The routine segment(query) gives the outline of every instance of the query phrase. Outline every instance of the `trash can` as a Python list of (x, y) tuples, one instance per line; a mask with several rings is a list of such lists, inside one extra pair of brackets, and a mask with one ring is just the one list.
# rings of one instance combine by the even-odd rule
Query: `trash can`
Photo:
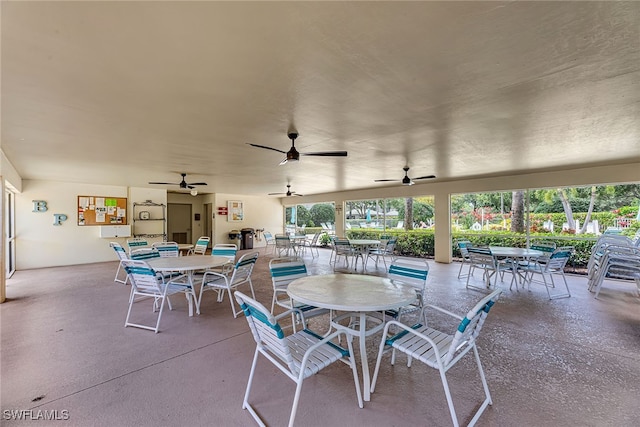
[(235, 244), (239, 247), (240, 246), (241, 232), (238, 230), (231, 230), (228, 234), (228, 236), (231, 241), (231, 243)]
[(255, 232), (256, 231), (252, 228), (245, 228), (241, 229), (241, 245), (240, 249), (253, 249), (253, 239)]

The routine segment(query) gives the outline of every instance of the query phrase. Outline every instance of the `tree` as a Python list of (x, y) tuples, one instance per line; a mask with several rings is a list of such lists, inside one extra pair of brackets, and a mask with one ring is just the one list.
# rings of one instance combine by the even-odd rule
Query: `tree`
[(567, 220), (568, 229), (572, 230), (576, 229), (575, 225), (575, 221), (573, 217), (573, 213), (572, 208), (567, 196), (566, 189), (560, 188), (557, 191), (561, 201)]
[(512, 191), (512, 203), (511, 212), (512, 216), (511, 225), (511, 232), (522, 233), (525, 231), (524, 214), (524, 191), (520, 190)]
[(591, 220), (591, 214), (592, 214), (595, 202), (596, 194), (596, 186), (592, 186), (591, 189), (591, 196), (589, 205), (585, 220), (581, 228), (580, 233), (582, 234), (586, 232), (587, 226), (588, 224)]
[(333, 204), (323, 203), (315, 204), (309, 209), (314, 226), (318, 226), (319, 224), (329, 222), (333, 223), (335, 220), (335, 212)]
[(409, 197), (410, 198), (405, 198), (405, 203), (404, 224), (405, 230), (412, 230), (413, 228), (413, 198)]

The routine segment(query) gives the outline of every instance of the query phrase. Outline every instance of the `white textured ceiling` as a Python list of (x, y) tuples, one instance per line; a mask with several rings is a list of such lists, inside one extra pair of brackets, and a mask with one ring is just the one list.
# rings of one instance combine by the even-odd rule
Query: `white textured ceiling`
[[(374, 179), (401, 178), (406, 163), (412, 176), (435, 174), (439, 180), (560, 169), (578, 166), (626, 163), (640, 161), (640, 2), (59, 2), (1, 2), (2, 149), (23, 178), (145, 187), (148, 181), (180, 181), (179, 172), (188, 172), (188, 180), (210, 183), (200, 191), (263, 195), (284, 190), (288, 181), (297, 192), (306, 194), (374, 187)], [(348, 150), (347, 158), (304, 157), (297, 163), (278, 167), (282, 154), (249, 146), (248, 142), (286, 150), (291, 146), (286, 134), (293, 127), (301, 134), (295, 144), (300, 151)]]

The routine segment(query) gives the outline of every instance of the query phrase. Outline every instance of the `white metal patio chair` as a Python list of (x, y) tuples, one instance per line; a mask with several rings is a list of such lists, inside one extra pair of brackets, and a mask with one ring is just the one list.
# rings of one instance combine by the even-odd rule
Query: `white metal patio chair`
[(288, 235), (275, 235), (275, 250), (279, 257), (288, 256), (293, 256), (297, 254), (296, 249), (291, 239)]
[[(179, 293), (187, 294), (187, 298), (191, 298), (195, 301), (196, 296), (193, 287), (185, 282), (176, 282), (170, 279), (166, 279), (162, 274), (154, 270), (143, 260), (123, 260), (122, 263), (128, 275), (132, 288), (129, 300), (129, 305), (127, 315), (125, 322), (125, 327), (131, 326), (158, 332), (161, 318), (164, 306), (166, 300), (170, 310), (172, 309), (168, 296)], [(158, 316), (155, 326), (143, 325), (144, 324), (130, 322), (131, 313), (134, 303), (149, 298), (153, 298), (153, 312), (158, 311)]]
[(398, 283), (411, 286), (415, 289), (416, 294), (416, 298), (415, 302), (408, 306), (402, 307), (396, 310), (387, 310), (385, 314), (400, 322), (401, 316), (420, 310), (420, 318), (423, 318), (424, 296), (429, 269), (429, 266), (426, 259), (400, 257), (393, 260), (388, 270), (387, 277), (394, 283)]
[(414, 358), (439, 372), (453, 424), (457, 427), (459, 424), (448, 383), (446, 374), (453, 367), (469, 352), (473, 350), (485, 396), (484, 400), (473, 416), (469, 426), (473, 426), (485, 410), (492, 402), (488, 386), (477, 349), (476, 342), (490, 310), (499, 297), (502, 291), (498, 289), (481, 299), (467, 314), (464, 318), (439, 307), (431, 305), (424, 307), (434, 309), (460, 320), (459, 326), (451, 333), (447, 333), (419, 324), (410, 327), (396, 321), (391, 321), (386, 324), (382, 337), (387, 337), (391, 327), (400, 328), (400, 332), (389, 338), (381, 341), (371, 386), (372, 394), (375, 389), (381, 362), (385, 348), (392, 348), (391, 365), (395, 364), (396, 350), (408, 355), (408, 368)]
[[(518, 265), (518, 270), (524, 272), (524, 280), (530, 289), (531, 282), (542, 283), (545, 287), (547, 291), (549, 299), (553, 299), (567, 297), (571, 296), (566, 278), (564, 274), (564, 268), (569, 259), (574, 251), (573, 246), (565, 246), (555, 249), (548, 259), (533, 259), (527, 265)], [(554, 275), (561, 276), (564, 282), (566, 293), (559, 293), (552, 295), (550, 289), (555, 288)], [(534, 275), (540, 275), (540, 279), (534, 279)]]
[(133, 238), (131, 239), (127, 239), (127, 246), (130, 254), (133, 250), (137, 249), (144, 248), (145, 248), (150, 246), (148, 242), (145, 238)]
[[(463, 277), (468, 277), (471, 273), (472, 268), (469, 255), (468, 248), (472, 247), (472, 243), (468, 240), (458, 240), (457, 245), (461, 255), (462, 260), (458, 274), (458, 279), (465, 278)], [(462, 271), (465, 264), (469, 264), (469, 268), (467, 274), (465, 275), (462, 274)]]
[[(317, 255), (319, 258), (319, 251), (317, 247), (318, 240), (320, 236), (321, 233), (318, 232), (313, 235), (311, 239), (306, 239), (302, 241), (299, 247), (303, 250), (303, 254), (306, 253), (308, 247), (309, 252), (314, 259)], [(314, 257), (314, 249), (316, 254)]]
[(199, 237), (194, 246), (189, 252), (190, 255), (205, 255), (208, 248), (208, 246), (210, 242), (210, 237), (206, 236), (202, 236), (200, 237)]
[[(293, 280), (308, 276), (308, 272), (305, 264), (300, 258), (292, 257), (273, 258), (269, 263), (269, 268), (272, 280), (273, 290), (273, 295), (271, 307), (272, 314), (276, 305), (284, 308), (288, 310), (295, 308), (301, 311), (308, 318), (328, 313), (329, 309), (324, 309), (309, 305), (295, 302), (291, 300), (287, 293), (287, 287)], [(292, 324), (294, 333), (296, 329), (296, 318), (292, 315)]]
[(215, 290), (217, 293), (217, 302), (220, 303), (223, 301), (225, 290), (228, 294), (234, 318), (240, 314), (242, 310), (237, 310), (233, 299), (232, 292), (242, 285), (248, 284), (252, 295), (255, 299), (254, 289), (251, 279), (252, 272), (259, 255), (257, 251), (244, 254), (238, 261), (230, 272), (225, 273), (221, 273), (213, 271), (208, 271), (204, 273), (198, 300), (198, 306), (201, 307), (201, 301), (204, 292), (208, 290)]
[(365, 264), (371, 258), (375, 257), (375, 265), (377, 268), (379, 258), (382, 258), (386, 270), (387, 266), (386, 258), (390, 257), (392, 262), (395, 255), (395, 248), (397, 241), (397, 237), (392, 237), (388, 239), (381, 239), (381, 243), (379, 247), (370, 249), (367, 253)]
[[(256, 422), (263, 427), (265, 424), (248, 401), (259, 355), (261, 354), (272, 363), (289, 378), (297, 384), (288, 425), (292, 427), (294, 424), (302, 386), (304, 380), (337, 361), (342, 361), (350, 366), (354, 380), (358, 404), (361, 409), (363, 404), (356, 365), (354, 359), (351, 341), (345, 338), (348, 348), (344, 349), (330, 341), (347, 333), (341, 331), (337, 331), (324, 338), (306, 328), (306, 324), (303, 313), (296, 309), (289, 310), (277, 316), (273, 316), (262, 304), (236, 290), (235, 297), (244, 313), (256, 343), (256, 347), (250, 372), (242, 407), (248, 410)], [(299, 315), (304, 329), (290, 335), (285, 335), (278, 321), (294, 312)]]
[(266, 254), (271, 253), (275, 253), (275, 248), (276, 244), (275, 239), (272, 234), (272, 233), (268, 231), (264, 231), (263, 234), (265, 241), (266, 248), (265, 252)]
[(174, 242), (153, 242), (152, 247), (156, 249), (161, 257), (178, 257), (180, 254), (178, 243)]
[(122, 269), (122, 261), (129, 259), (125, 250), (120, 243), (116, 242), (110, 242), (110, 247), (114, 249), (115, 252), (118, 257), (119, 261), (118, 267), (114, 278), (114, 282), (122, 283), (123, 284), (127, 284), (128, 280), (128, 276), (125, 276), (125, 279), (123, 280), (119, 278), (120, 272)]

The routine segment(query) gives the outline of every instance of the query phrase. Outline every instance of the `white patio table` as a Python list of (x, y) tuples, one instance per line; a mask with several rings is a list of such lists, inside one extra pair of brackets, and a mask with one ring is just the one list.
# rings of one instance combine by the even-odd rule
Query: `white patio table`
[[(542, 256), (545, 252), (538, 250), (525, 248), (494, 246), (489, 246), (489, 248), (496, 264), (501, 259), (507, 259), (511, 262), (513, 275), (514, 278), (518, 277), (518, 261)], [(496, 275), (496, 282), (497, 280), (497, 273)]]
[(368, 239), (348, 239), (351, 246), (356, 248), (357, 252), (354, 256), (354, 270), (357, 270), (357, 259), (359, 255), (362, 259), (363, 267), (363, 273), (366, 268), (365, 259), (364, 259), (367, 249), (374, 246), (377, 247), (380, 245), (380, 240)]
[(408, 305), (416, 299), (416, 293), (412, 287), (393, 283), (388, 279), (383, 277), (352, 274), (327, 274), (300, 278), (295, 280), (288, 285), (287, 293), (293, 300), (318, 307), (347, 312), (359, 318), (358, 330), (331, 322), (333, 327), (338, 327), (359, 338), (363, 382), (364, 400), (370, 401), (370, 377), (365, 340), (368, 336), (381, 330), (384, 326), (384, 320), (370, 330), (366, 330), (367, 312), (379, 312)]
[[(193, 280), (193, 273), (198, 270), (204, 270), (224, 265), (231, 262), (228, 257), (204, 255), (193, 255), (189, 256), (157, 258), (147, 260), (148, 264), (156, 271), (161, 272), (178, 272), (186, 274), (189, 283), (194, 291), (195, 297), (195, 286)], [(200, 310), (197, 301), (191, 301), (190, 294), (186, 294), (189, 306), (189, 316), (193, 316), (193, 306), (196, 305), (196, 313), (200, 315)]]

